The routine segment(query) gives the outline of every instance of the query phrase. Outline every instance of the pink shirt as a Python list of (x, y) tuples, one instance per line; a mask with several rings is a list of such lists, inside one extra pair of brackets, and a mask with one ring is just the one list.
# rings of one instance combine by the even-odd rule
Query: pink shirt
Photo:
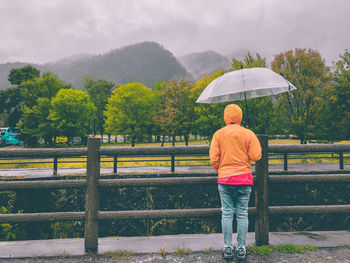
[(249, 173), (247, 173), (233, 176), (225, 177), (218, 178), (217, 182), (218, 184), (235, 185), (253, 185), (253, 177), (251, 172)]

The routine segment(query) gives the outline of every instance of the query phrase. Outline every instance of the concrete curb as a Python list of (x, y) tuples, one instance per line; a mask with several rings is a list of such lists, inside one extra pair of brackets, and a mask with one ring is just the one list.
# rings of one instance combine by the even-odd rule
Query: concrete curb
[[(169, 252), (173, 252), (180, 248), (193, 251), (203, 251), (204, 249), (221, 250), (223, 245), (223, 241), (222, 234), (191, 234), (189, 235), (173, 235), (146, 237), (113, 237), (99, 238), (99, 249), (98, 254), (102, 254), (111, 251), (129, 251), (135, 253), (159, 253), (162, 248)], [(80, 238), (74, 239), (62, 239), (44, 240), (18, 241), (0, 242), (0, 258), (20, 258), (43, 257), (51, 257), (63, 255), (78, 256), (86, 255), (84, 248), (84, 239)], [(270, 240), (270, 245), (287, 244), (304, 245), (309, 244), (320, 248), (325, 247), (337, 247), (348, 246), (350, 243), (350, 231), (315, 231), (311, 232), (272, 232), (269, 234)], [(255, 241), (255, 233), (249, 232), (247, 238), (247, 245), (254, 245)], [(234, 241), (236, 238), (236, 234), (234, 234)]]

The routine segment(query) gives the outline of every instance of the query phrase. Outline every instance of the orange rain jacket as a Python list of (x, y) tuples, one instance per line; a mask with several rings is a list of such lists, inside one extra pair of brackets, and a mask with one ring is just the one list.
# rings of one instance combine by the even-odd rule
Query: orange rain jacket
[(230, 104), (225, 108), (224, 115), (224, 119), (227, 127), (222, 128), (215, 133), (212, 139), (209, 153), (210, 155), (210, 161), (212, 166), (218, 173), (218, 177), (221, 178), (252, 173), (251, 172), (251, 166), (250, 161), (258, 161), (261, 157), (261, 147), (258, 139), (254, 132), (241, 126), (240, 126), (242, 118), (242, 110), (237, 104)]

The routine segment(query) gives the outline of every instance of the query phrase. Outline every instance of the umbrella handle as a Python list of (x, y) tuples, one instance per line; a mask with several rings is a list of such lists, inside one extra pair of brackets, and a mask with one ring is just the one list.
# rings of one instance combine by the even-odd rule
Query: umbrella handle
[(246, 92), (244, 90), (245, 103), (247, 115), (247, 121), (248, 127), (246, 128), (250, 128), (249, 116), (248, 109), (247, 100), (246, 96)]
[(288, 91), (292, 90), (291, 89), (291, 86), (289, 81), (285, 78), (283, 73), (280, 72), (279, 74), (284, 78), (288, 85)]

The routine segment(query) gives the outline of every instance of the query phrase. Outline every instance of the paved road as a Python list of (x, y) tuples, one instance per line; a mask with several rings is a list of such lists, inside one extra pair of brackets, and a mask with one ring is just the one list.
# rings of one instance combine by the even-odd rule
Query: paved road
[[(8, 176), (28, 178), (36, 178), (52, 176), (53, 172), (53, 169), (41, 168), (31, 168), (9, 169), (1, 169), (0, 165), (0, 177), (4, 177)], [(333, 170), (339, 170), (339, 163), (310, 163), (306, 164), (300, 163), (289, 163), (288, 166), (289, 171), (310, 171)], [(162, 172), (170, 172), (171, 168), (168, 166), (149, 166), (147, 167), (118, 167), (118, 173)], [(210, 166), (206, 166), (176, 166), (174, 171), (183, 172), (202, 172), (214, 171)], [(87, 170), (84, 168), (58, 168), (58, 175), (71, 175), (84, 174)], [(269, 164), (269, 171), (283, 171), (283, 164)], [(101, 167), (101, 174), (109, 174), (113, 172), (113, 167)], [(344, 163), (344, 170), (350, 170), (350, 163)], [(254, 165), (253, 168), (254, 171)]]

